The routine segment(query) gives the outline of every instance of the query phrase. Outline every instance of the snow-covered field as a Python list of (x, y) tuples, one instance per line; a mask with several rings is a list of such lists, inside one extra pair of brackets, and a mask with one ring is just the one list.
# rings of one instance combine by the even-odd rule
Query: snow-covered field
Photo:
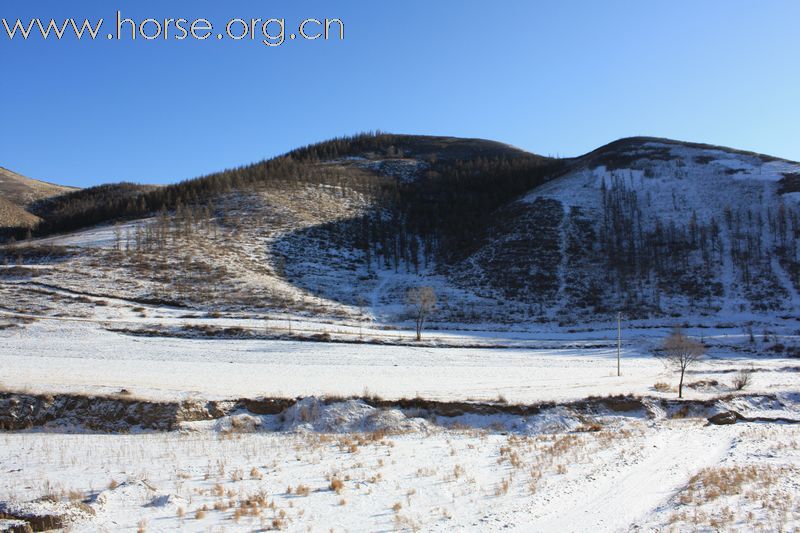
[[(800, 527), (800, 447), (800, 396), (797, 323), (792, 314), (763, 318), (746, 311), (686, 318), (687, 333), (708, 345), (708, 356), (687, 373), (686, 409), (659, 401), (676, 397), (677, 376), (652, 355), (676, 321), (671, 319), (626, 320), (622, 325), (621, 376), (617, 376), (616, 324), (608, 321), (562, 326), (552, 323), (438, 323), (416, 343), (407, 322), (386, 320), (397, 315), (395, 294), (404, 283), (402, 274), (379, 273), (365, 306), (336, 316), (271, 305), (252, 311), (179, 307), (135, 299), (153, 293), (118, 290), (124, 278), (117, 274), (94, 286), (91, 255), (79, 255), (74, 264), (26, 264), (42, 276), (9, 276), (0, 286), (0, 390), (46, 395), (62, 393), (162, 402), (305, 397), (278, 416), (240, 412), (182, 424), (175, 432), (152, 432), (133, 427), (130, 434), (99, 434), (54, 419), (44, 427), (0, 433), (0, 515), (58, 515), (71, 531), (226, 531), (230, 530), (351, 531), (650, 531), (741, 530), (792, 531)], [(446, 416), (417, 408), (377, 407), (360, 400), (329, 400), (353, 396), (395, 400), (406, 398), (499, 405), (555, 403), (534, 414), (495, 413)], [(612, 395), (640, 396), (647, 407), (621, 413), (605, 406), (580, 413), (570, 402)], [(115, 233), (102, 228), (53, 243), (88, 247), (113, 245)], [(726, 409), (766, 420), (711, 427), (705, 418)], [(733, 380), (741, 369), (753, 370), (747, 390), (734, 391)], [(278, 288), (294, 298), (309, 297), (283, 281)], [(327, 300), (314, 297), (323, 309), (338, 309)]]
[[(44, 392), (112, 393), (124, 388), (144, 398), (165, 399), (195, 395), (212, 398), (234, 398), (261, 395), (273, 396), (360, 395), (366, 390), (386, 398), (419, 397), (442, 400), (495, 399), (502, 395), (509, 401), (523, 403), (574, 400), (593, 395), (621, 394), (660, 395), (653, 387), (656, 382), (677, 383), (676, 376), (650, 355), (648, 338), (622, 349), (622, 377), (616, 375), (616, 348), (558, 348), (530, 349), (518, 348), (496, 349), (450, 348), (259, 340), (193, 339), (130, 336), (105, 330), (92, 322), (41, 321), (0, 331), (0, 381), (5, 387)], [(688, 390), (689, 397), (702, 398), (725, 392), (736, 370), (756, 366), (753, 390), (769, 393), (796, 385), (798, 360), (768, 356), (754, 361), (720, 348), (715, 355), (691, 370), (689, 380), (714, 379), (722, 383), (721, 388)], [(576, 338), (559, 341), (566, 345), (580, 344)], [(796, 372), (780, 371), (792, 367)]]
[(188, 425), (181, 432), (129, 435), (58, 434), (30, 432), (0, 435), (1, 500), (33, 503), (16, 508), (42, 512), (56, 508), (73, 516), (72, 531), (170, 531), (178, 529), (201, 531), (283, 529), (291, 531), (420, 531), (490, 531), (745, 530), (794, 531), (800, 524), (798, 505), (800, 446), (798, 426), (740, 424), (733, 426), (706, 426), (696, 419), (651, 421), (637, 418), (625, 422), (610, 416), (596, 418), (602, 429), (595, 432), (544, 431), (530, 434), (481, 429), (443, 429), (420, 422), (420, 430), (395, 435), (379, 433), (339, 434), (316, 433), (301, 425), (289, 433), (263, 432), (240, 423), (240, 429), (226, 432)]
[[(153, 400), (376, 395), (386, 399), (415, 398), (533, 404), (551, 401), (558, 404), (532, 416), (504, 414), (445, 417), (411, 409), (377, 408), (356, 400), (327, 404), (308, 398), (279, 415), (235, 414), (214, 420), (182, 423), (178, 431), (94, 434), (55, 423), (43, 429), (0, 433), (0, 504), (9, 513), (67, 516), (71, 531), (242, 531), (278, 529), (293, 531), (442, 531), (795, 530), (799, 525), (800, 425), (746, 421), (730, 426), (707, 426), (705, 417), (721, 409), (734, 409), (746, 416), (800, 420), (797, 359), (752, 354), (767, 342), (752, 343), (739, 331), (703, 329), (710, 356), (690, 371), (687, 400), (709, 400), (735, 394), (709, 411), (652, 410), (620, 413), (604, 408), (582, 415), (563, 406), (564, 402), (612, 394), (675, 399), (675, 391), (654, 389), (655, 383), (677, 384), (677, 377), (650, 354), (665, 332), (662, 327), (625, 331), (621, 377), (617, 377), (613, 330), (599, 328), (582, 333), (557, 332), (441, 331), (429, 334), (449, 347), (236, 339), (134, 336), (106, 330), (110, 321), (137, 318), (112, 300), (81, 320), (55, 316), (0, 330), (0, 381), (5, 389), (41, 393), (117, 394), (124, 388), (131, 397)], [(731, 388), (736, 370), (753, 367), (753, 382), (740, 397)], [(508, 347), (490, 349), (458, 346), (477, 336)], [(146, 320), (181, 321), (176, 311), (161, 307)], [(319, 328), (321, 324), (297, 321), (294, 327)]]

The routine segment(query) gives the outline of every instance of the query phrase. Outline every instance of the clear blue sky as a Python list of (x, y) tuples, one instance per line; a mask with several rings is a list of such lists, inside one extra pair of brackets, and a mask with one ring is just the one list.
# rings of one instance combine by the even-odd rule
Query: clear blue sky
[(727, 0), (650, 2), (636, 1), (429, 0), (311, 1), (60, 1), (2, 0), (0, 18), (105, 17), (104, 37), (118, 9), (131, 18), (207, 18), (219, 26), (232, 18), (287, 18), (287, 34), (302, 18), (341, 18), (345, 24), (345, 41), (288, 41), (281, 47), (230, 41), (178, 42), (42, 40), (9, 41), (0, 26), (0, 93), (4, 123), (0, 133), (0, 165), (35, 178), (82, 187), (114, 180), (167, 183), (266, 158), (308, 143), (367, 130), (493, 138), (540, 154), (578, 155), (622, 136), (649, 135), (720, 144), (800, 160), (800, 1)]

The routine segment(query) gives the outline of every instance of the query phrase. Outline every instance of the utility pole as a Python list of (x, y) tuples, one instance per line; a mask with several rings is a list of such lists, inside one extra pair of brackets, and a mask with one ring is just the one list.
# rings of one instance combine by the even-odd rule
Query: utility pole
[(618, 334), (617, 357), (617, 377), (621, 376), (621, 368), (620, 364), (621, 354), (621, 312), (618, 312)]

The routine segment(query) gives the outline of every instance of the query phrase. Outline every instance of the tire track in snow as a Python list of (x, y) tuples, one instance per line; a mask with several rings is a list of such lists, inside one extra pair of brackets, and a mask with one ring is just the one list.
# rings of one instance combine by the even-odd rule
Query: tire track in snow
[[(606, 465), (605, 476), (592, 481), (584, 480), (570, 492), (556, 494), (547, 501), (544, 512), (526, 524), (516, 522), (511, 528), (520, 531), (551, 531), (568, 532), (629, 530), (668, 500), (687, 483), (690, 477), (703, 468), (716, 464), (721, 460), (732, 445), (733, 434), (724, 428), (700, 427), (691, 422), (681, 422), (659, 430), (640, 445), (645, 456), (629, 466), (623, 463)], [(535, 516), (540, 509), (527, 510)], [(632, 441), (629, 445), (636, 446), (640, 444)], [(690, 423), (692, 427), (680, 427)]]

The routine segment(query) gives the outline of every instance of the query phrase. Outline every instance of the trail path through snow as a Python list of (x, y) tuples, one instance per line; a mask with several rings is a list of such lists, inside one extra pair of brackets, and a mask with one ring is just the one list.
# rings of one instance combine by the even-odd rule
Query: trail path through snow
[(628, 530), (655, 510), (685, 485), (691, 476), (701, 469), (718, 463), (731, 447), (733, 435), (729, 429), (713, 427), (701, 428), (694, 422), (684, 422), (697, 427), (688, 428), (666, 427), (653, 434), (643, 443), (640, 457), (625, 456), (607, 465), (608, 469), (599, 473), (593, 482), (570, 483), (561, 493), (545, 502), (544, 513), (536, 507), (543, 502), (534, 503), (530, 512), (535, 518), (528, 524), (514, 524), (517, 531), (554, 531), (567, 532)]

